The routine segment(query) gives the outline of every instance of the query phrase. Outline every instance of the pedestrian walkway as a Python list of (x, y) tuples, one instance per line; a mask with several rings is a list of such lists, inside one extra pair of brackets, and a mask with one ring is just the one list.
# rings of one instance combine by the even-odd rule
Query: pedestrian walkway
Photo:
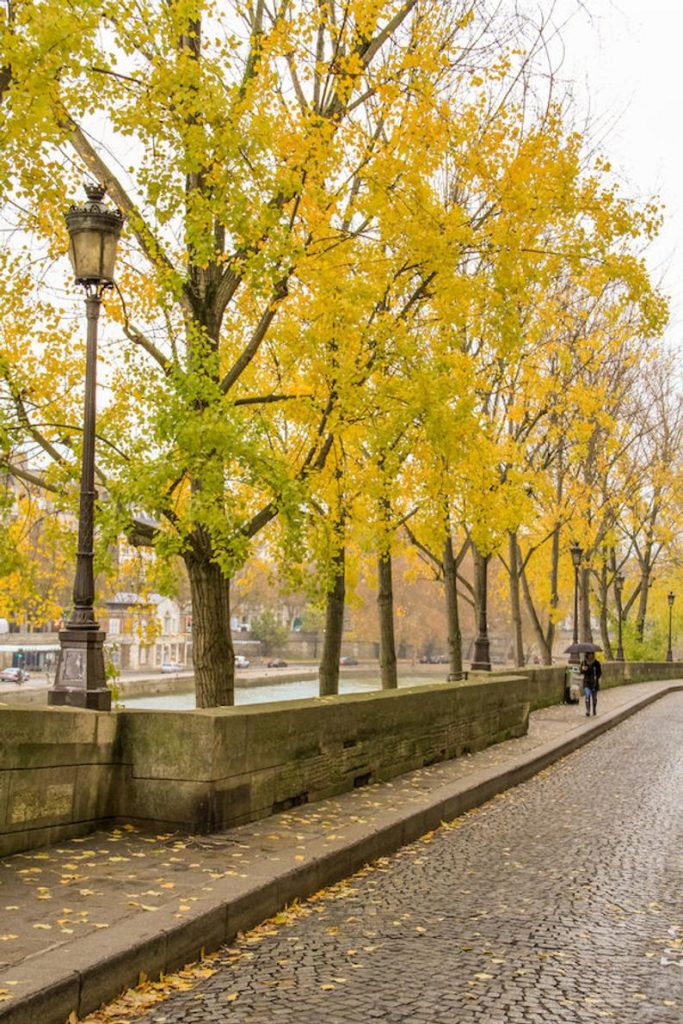
[(179, 984), (169, 997), (142, 1008), (134, 1000), (157, 994), (151, 988), (126, 995), (89, 1019), (86, 1024), (125, 1024), (124, 1010), (133, 1010), (137, 1024), (367, 1024), (605, 1024), (679, 1024), (683, 1018), (683, 868), (681, 864), (683, 763), (679, 751), (683, 724), (683, 693), (669, 695), (544, 772), (423, 837), (241, 937), (187, 974), (170, 979)]
[(683, 683), (669, 682), (637, 684), (601, 692), (598, 717), (585, 719), (583, 705), (551, 707), (532, 713), (528, 735), (468, 756), (404, 775), (389, 783), (371, 786), (228, 831), (207, 836), (149, 833), (129, 824), (0, 861), (0, 1020), (11, 1024), (62, 1024), (72, 1011), (82, 1016), (136, 981), (140, 971), (151, 978), (195, 960), (202, 949), (210, 952), (291, 902), (347, 876), (371, 860), (385, 855), (523, 780)]

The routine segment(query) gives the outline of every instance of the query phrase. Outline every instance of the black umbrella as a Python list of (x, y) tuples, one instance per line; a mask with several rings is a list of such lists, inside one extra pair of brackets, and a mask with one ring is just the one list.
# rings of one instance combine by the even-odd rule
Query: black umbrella
[(584, 653), (595, 653), (603, 650), (601, 647), (595, 644), (588, 642), (581, 642), (579, 643), (573, 643), (566, 649), (564, 653), (572, 654), (575, 653), (579, 654)]

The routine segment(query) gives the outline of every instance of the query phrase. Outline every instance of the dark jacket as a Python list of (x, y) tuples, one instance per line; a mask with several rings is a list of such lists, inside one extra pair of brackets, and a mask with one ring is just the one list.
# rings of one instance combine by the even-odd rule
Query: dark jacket
[(599, 689), (601, 674), (601, 663), (595, 658), (590, 664), (584, 660), (580, 663), (580, 670), (583, 677), (584, 685), (590, 689), (595, 690)]

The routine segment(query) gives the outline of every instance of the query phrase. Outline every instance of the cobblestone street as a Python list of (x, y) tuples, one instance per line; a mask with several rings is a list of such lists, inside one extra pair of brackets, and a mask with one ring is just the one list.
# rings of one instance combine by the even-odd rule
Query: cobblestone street
[(623, 1024), (677, 1024), (681, 1019), (683, 980), (683, 877), (681, 859), (683, 696), (676, 694), (661, 700), (539, 776), (345, 882), (224, 950), (215, 964), (220, 970), (191, 990), (172, 997), (142, 1018), (149, 1024), (188, 1024), (296, 1022), (305, 1024), (365, 1024), (369, 1021), (459, 1024), (559, 1024), (610, 1020)]

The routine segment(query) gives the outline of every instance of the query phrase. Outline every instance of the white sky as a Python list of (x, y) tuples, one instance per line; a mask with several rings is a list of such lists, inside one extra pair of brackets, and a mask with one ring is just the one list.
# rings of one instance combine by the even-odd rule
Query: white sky
[(565, 61), (560, 75), (572, 79), (578, 108), (588, 109), (604, 148), (619, 176), (628, 184), (628, 194), (645, 198), (657, 193), (666, 206), (664, 226), (648, 260), (653, 278), (662, 280), (663, 289), (672, 299), (672, 316), (668, 340), (682, 349), (683, 329), (683, 0), (582, 0), (558, 0), (554, 21), (559, 22), (570, 16), (561, 33), (565, 43)]

